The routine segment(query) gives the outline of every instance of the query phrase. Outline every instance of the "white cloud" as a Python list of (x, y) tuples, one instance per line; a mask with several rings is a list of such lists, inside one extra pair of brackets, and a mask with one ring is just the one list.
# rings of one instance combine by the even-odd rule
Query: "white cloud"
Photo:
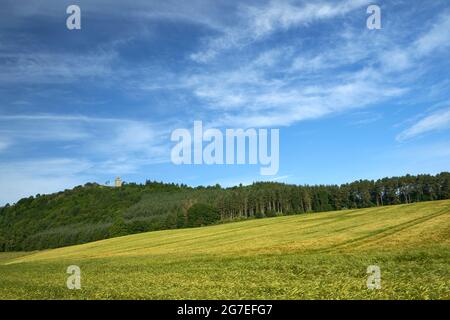
[[(187, 79), (186, 86), (191, 88), (196, 97), (205, 103), (207, 108), (216, 111), (215, 120), (218, 125), (245, 126), (283, 126), (307, 119), (315, 119), (338, 112), (371, 106), (403, 95), (414, 88), (417, 78), (424, 73), (427, 65), (423, 60), (430, 57), (432, 52), (445, 48), (450, 42), (449, 16), (444, 14), (439, 17), (437, 22), (411, 42), (406, 31), (402, 33), (386, 31), (375, 33), (366, 30), (356, 31), (350, 28), (331, 33), (319, 46), (297, 48), (293, 47), (283, 48), (282, 53), (275, 49), (255, 53), (249, 50), (245, 51), (251, 57), (237, 64), (228, 66), (225, 70), (194, 75)], [(225, 30), (223, 35), (212, 39), (198, 57), (205, 62), (224, 50), (252, 43), (277, 31), (299, 26), (318, 20), (333, 18), (365, 5), (365, 1), (351, 2), (342, 1), (335, 8), (327, 3), (321, 2), (300, 7), (288, 2), (271, 2), (267, 5), (258, 7), (246, 7), (242, 14), (242, 19), (247, 21), (244, 26), (240, 22), (233, 28)], [(406, 43), (402, 48), (402, 41)]]
[[(3, 153), (13, 157), (18, 153), (30, 154), (30, 160), (0, 161), (0, 175), (3, 181), (7, 181), (0, 186), (0, 205), (9, 202), (13, 202), (23, 197), (38, 193), (49, 193), (57, 191), (90, 181), (103, 176), (112, 176), (136, 173), (146, 165), (164, 162), (168, 162), (170, 153), (168, 137), (170, 128), (168, 124), (148, 123), (143, 121), (70, 115), (43, 114), (37, 115), (30, 114), (26, 115), (0, 116), (1, 133), (4, 137), (0, 142), (0, 152), (4, 142), (6, 147), (10, 141), (14, 141), (14, 153), (8, 153), (10, 149), (3, 149)], [(29, 150), (39, 148), (38, 154), (46, 154), (44, 159)]]
[(408, 50), (402, 49), (394, 49), (388, 51), (381, 55), (381, 62), (383, 66), (384, 70), (391, 72), (396, 72), (403, 71), (412, 67), (414, 63), (410, 54)]
[(238, 9), (238, 22), (234, 22), (233, 26), (223, 28), (221, 35), (209, 39), (206, 43), (206, 48), (191, 55), (192, 59), (197, 62), (204, 63), (209, 61), (225, 50), (246, 46), (256, 41), (264, 39), (276, 31), (285, 30), (295, 27), (304, 26), (313, 22), (338, 17), (366, 5), (370, 2), (366, 0), (345, 0), (338, 2), (325, 2), (307, 3), (300, 6), (292, 3), (291, 1), (271, 1), (267, 5), (257, 6), (241, 5)]
[(399, 134), (396, 138), (399, 141), (404, 141), (423, 134), (433, 131), (446, 129), (450, 128), (450, 108), (437, 111), (430, 115), (423, 118), (410, 127)]
[[(399, 83), (391, 82), (382, 71), (372, 68), (361, 66), (356, 64), (367, 58), (367, 50), (361, 50), (357, 48), (361, 43), (352, 39), (332, 49), (333, 54), (321, 53), (317, 56), (319, 63), (311, 69), (311, 61), (307, 62), (303, 70), (298, 70), (299, 55), (288, 49), (285, 55), (279, 54), (273, 49), (260, 53), (250, 63), (245, 63), (233, 69), (220, 72), (195, 75), (185, 80), (186, 86), (191, 88), (194, 94), (200, 99), (206, 103), (206, 107), (220, 114), (215, 116), (218, 125), (253, 127), (258, 126), (286, 126), (302, 120), (315, 119), (334, 113), (368, 106), (403, 94), (408, 90)], [(336, 67), (335, 58), (338, 63), (347, 66), (357, 66), (356, 70), (351, 72), (342, 72), (336, 75), (329, 65)], [(351, 58), (339, 60), (340, 56), (347, 57), (349, 52), (360, 52)], [(382, 52), (381, 48), (372, 54), (376, 56)], [(307, 64), (307, 77), (304, 73)]]
[[(168, 133), (170, 127), (166, 124), (150, 123), (134, 120), (68, 115), (42, 114), (34, 115), (26, 115), (0, 116), (1, 131), (4, 136), (14, 141), (16, 146), (26, 150), (29, 145), (42, 146), (48, 153), (55, 153), (70, 154), (73, 159), (85, 157), (91, 157), (96, 159), (95, 164), (91, 170), (110, 172), (112, 168), (135, 169), (139, 164), (157, 162), (168, 161), (167, 142), (164, 138)], [(54, 148), (48, 149), (48, 143), (59, 143), (60, 148)], [(122, 164), (128, 162), (127, 167)]]
[(0, 81), (8, 84), (17, 82), (24, 83), (37, 83), (41, 84), (67, 82), (80, 80), (82, 78), (105, 78), (113, 74), (113, 64), (117, 56), (114, 51), (97, 50), (90, 53), (82, 54), (33, 52), (31, 53), (0, 53), (0, 57), (9, 63), (0, 63)]
[(64, 158), (53, 158), (49, 159), (20, 161), (1, 163), (0, 168), (0, 174), (4, 183), (0, 184), (0, 206), (9, 203), (13, 203), (21, 198), (37, 194), (43, 194), (55, 192), (70, 188), (88, 181), (88, 179), (81, 174), (92, 166), (89, 162)]
[(10, 162), (7, 166), (3, 164), (0, 170), (3, 175), (18, 173), (25, 175), (30, 175), (34, 174), (41, 177), (64, 176), (70, 176), (78, 173), (83, 172), (93, 166), (91, 162), (84, 160), (77, 160), (66, 158), (49, 158), (45, 159), (35, 160), (18, 161)]
[[(158, 66), (139, 60), (137, 65), (118, 55), (125, 42), (117, 41), (117, 45), (106, 45), (108, 50), (96, 48), (85, 54), (42, 52), (40, 46), (20, 49), (1, 47), (0, 60), (8, 62), (0, 65), (0, 83), (22, 84), (31, 88), (36, 83), (48, 84), (74, 82), (94, 79), (99, 86), (117, 81), (107, 89), (129, 91), (158, 100), (158, 90), (173, 90), (167, 98), (167, 104), (185, 99), (176, 106), (182, 108), (179, 121), (187, 121), (184, 111), (192, 117), (202, 116), (208, 125), (250, 127), (273, 126), (287, 126), (302, 120), (316, 119), (337, 113), (367, 107), (402, 96), (417, 84), (410, 79), (424, 67), (450, 44), (450, 19), (448, 13), (441, 14), (433, 25), (423, 24), (429, 30), (418, 34), (418, 27), (404, 28), (387, 28), (372, 32), (365, 29), (365, 7), (370, 1), (283, 1), (253, 2), (237, 5), (228, 1), (139, 1), (132, 4), (101, 2), (106, 5), (86, 3), (82, 8), (88, 13), (104, 10), (109, 13), (123, 14), (124, 9), (140, 23), (145, 19), (198, 24), (194, 27), (207, 27), (193, 33), (190, 44), (197, 44), (197, 35), (212, 31), (194, 51), (182, 52), (198, 62), (210, 62), (205, 64), (188, 63), (168, 67), (163, 63)], [(24, 115), (0, 116), (0, 151), (2, 155), (17, 149), (26, 152), (28, 147), (41, 148), (41, 155), (83, 163), (85, 158), (90, 160), (86, 166), (74, 167), (68, 162), (58, 161), (37, 164), (57, 168), (69, 166), (68, 181), (58, 178), (58, 170), (44, 177), (27, 169), (23, 174), (8, 172), (10, 179), (16, 178), (22, 188), (47, 184), (56, 187), (78, 182), (78, 177), (100, 174), (120, 174), (137, 172), (146, 164), (168, 161), (168, 136), (174, 122), (156, 123), (138, 120), (92, 117), (76, 115), (32, 114)], [(424, 118), (400, 134), (396, 139), (405, 140), (429, 131), (445, 128), (448, 124), (444, 113)], [(327, 23), (348, 14), (349, 18), (336, 28), (317, 29), (313, 31), (328, 31), (310, 42), (302, 40), (304, 28), (320, 23)], [(19, 16), (32, 17), (39, 12), (60, 17), (55, 0), (47, 12), (45, 4), (27, 3), (18, 7)], [(124, 36), (148, 43), (147, 33), (143, 36), (131, 33)], [(295, 37), (285, 37), (279, 33), (296, 29)], [(361, 24), (352, 25), (353, 14), (361, 15)], [(435, 91), (444, 92), (449, 83), (443, 83)], [(2, 168), (20, 170), (11, 163), (4, 164)], [(38, 106), (14, 106), (21, 110)], [(401, 12), (396, 26), (403, 24)], [(199, 105), (189, 104), (196, 98)], [(220, 10), (224, 8), (228, 10), (225, 15)], [(186, 50), (193, 50), (189, 44)]]
[[(229, 1), (225, 0), (206, 1), (204, 0), (191, 0), (187, 2), (176, 0), (167, 0), (163, 1), (153, 0), (135, 0), (131, 2), (127, 2), (119, 0), (96, 0), (95, 2), (89, 1), (80, 4), (83, 13), (89, 16), (101, 15), (104, 17), (123, 18), (124, 13), (135, 21), (139, 21), (139, 19), (155, 20), (184, 21), (195, 24), (201, 24), (212, 28), (216, 28), (220, 27), (220, 22), (223, 17), (223, 7), (228, 5)], [(28, 18), (37, 16), (41, 16), (53, 18), (61, 18), (61, 12), (65, 11), (67, 4), (58, 0), (47, 0), (43, 2), (35, 2), (29, 1), (19, 4), (14, 1), (9, 1), (8, 5), (4, 11), (5, 15), (4, 20), (6, 20), (6, 14), (13, 12), (15, 18), (8, 22), (10, 26), (21, 23), (21, 19), (16, 18)], [(143, 32), (141, 27), (138, 32)]]
[(268, 6), (262, 7), (246, 7), (246, 17), (249, 21), (249, 31), (253, 34), (252, 38), (261, 38), (279, 29), (284, 30), (301, 25), (305, 25), (317, 20), (328, 19), (343, 15), (351, 11), (366, 5), (369, 1), (359, 0), (346, 0), (338, 2), (323, 2), (306, 3), (301, 6), (295, 5), (287, 1), (271, 1)]
[(449, 47), (450, 45), (450, 14), (444, 13), (439, 16), (436, 23), (431, 26), (431, 28), (422, 34), (410, 45), (406, 45), (402, 48), (396, 47), (393, 49), (389, 49), (380, 55), (380, 61), (384, 70), (387, 72), (399, 72), (404, 71), (413, 67), (424, 58), (432, 56), (440, 51)]
[(434, 52), (441, 49), (446, 48), (450, 46), (450, 13), (444, 13), (439, 16), (436, 23), (432, 27), (429, 31), (416, 40), (414, 44), (414, 48), (419, 56), (426, 55)]
[(12, 145), (12, 143), (11, 139), (6, 139), (5, 137), (1, 137), (0, 140), (0, 152), (4, 151), (5, 150)]

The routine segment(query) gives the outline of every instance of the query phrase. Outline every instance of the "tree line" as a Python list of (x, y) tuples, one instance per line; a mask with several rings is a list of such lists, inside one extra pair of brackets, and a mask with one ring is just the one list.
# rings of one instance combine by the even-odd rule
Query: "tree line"
[(121, 188), (113, 188), (91, 183), (49, 195), (39, 195), (22, 199), (15, 204), (0, 208), (0, 251), (10, 251), (33, 250), (58, 247), (82, 243), (129, 234), (157, 230), (193, 227), (243, 219), (271, 217), (281, 215), (286, 215), (411, 203), (415, 202), (450, 199), (450, 173), (445, 172), (435, 175), (410, 175), (372, 180), (362, 180), (340, 185), (293, 185), (270, 182), (257, 182), (247, 186), (241, 185), (229, 188), (223, 188), (219, 185), (193, 188), (183, 184), (171, 184), (147, 180), (144, 184), (126, 183)]
[(279, 214), (290, 214), (359, 208), (426, 201), (449, 199), (450, 195), (449, 187), (450, 179), (448, 171), (435, 176), (429, 175), (406, 176), (380, 179), (376, 181), (370, 180), (362, 180), (340, 185), (329, 185), (301, 186), (262, 182), (246, 187), (241, 186), (228, 189), (216, 199), (215, 204), (220, 211), (222, 218), (227, 218), (261, 216), (271, 216)]

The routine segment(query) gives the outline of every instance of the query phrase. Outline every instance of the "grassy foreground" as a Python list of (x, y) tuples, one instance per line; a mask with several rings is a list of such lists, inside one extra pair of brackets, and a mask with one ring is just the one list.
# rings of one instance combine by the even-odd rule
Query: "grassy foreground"
[[(0, 299), (450, 299), (450, 200), (384, 207), (298, 215), (247, 221), (200, 228), (152, 232), (116, 238), (80, 245), (31, 253), (0, 253)], [(366, 271), (369, 264), (381, 267), (381, 290), (368, 290), (366, 284), (367, 276)], [(78, 265), (81, 269), (81, 290), (69, 290), (66, 286), (67, 275), (66, 270), (69, 265)]]

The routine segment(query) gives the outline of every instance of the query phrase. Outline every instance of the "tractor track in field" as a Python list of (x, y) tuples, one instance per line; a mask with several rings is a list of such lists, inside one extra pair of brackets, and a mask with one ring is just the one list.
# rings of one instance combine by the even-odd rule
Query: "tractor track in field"
[(354, 239), (349, 240), (333, 246), (324, 249), (312, 250), (315, 252), (325, 253), (334, 251), (337, 249), (344, 249), (351, 245), (353, 249), (362, 245), (380, 240), (390, 236), (396, 233), (416, 226), (420, 224), (438, 217), (450, 213), (450, 208), (446, 208), (428, 216), (418, 218), (399, 224), (389, 227), (384, 228), (380, 230), (373, 231), (372, 234), (367, 235)]

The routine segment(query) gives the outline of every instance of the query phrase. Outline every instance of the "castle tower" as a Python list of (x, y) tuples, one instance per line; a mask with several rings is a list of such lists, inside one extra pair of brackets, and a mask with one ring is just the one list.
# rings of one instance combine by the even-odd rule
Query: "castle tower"
[(122, 185), (122, 181), (120, 177), (116, 177), (115, 182), (115, 187), (121, 187)]

